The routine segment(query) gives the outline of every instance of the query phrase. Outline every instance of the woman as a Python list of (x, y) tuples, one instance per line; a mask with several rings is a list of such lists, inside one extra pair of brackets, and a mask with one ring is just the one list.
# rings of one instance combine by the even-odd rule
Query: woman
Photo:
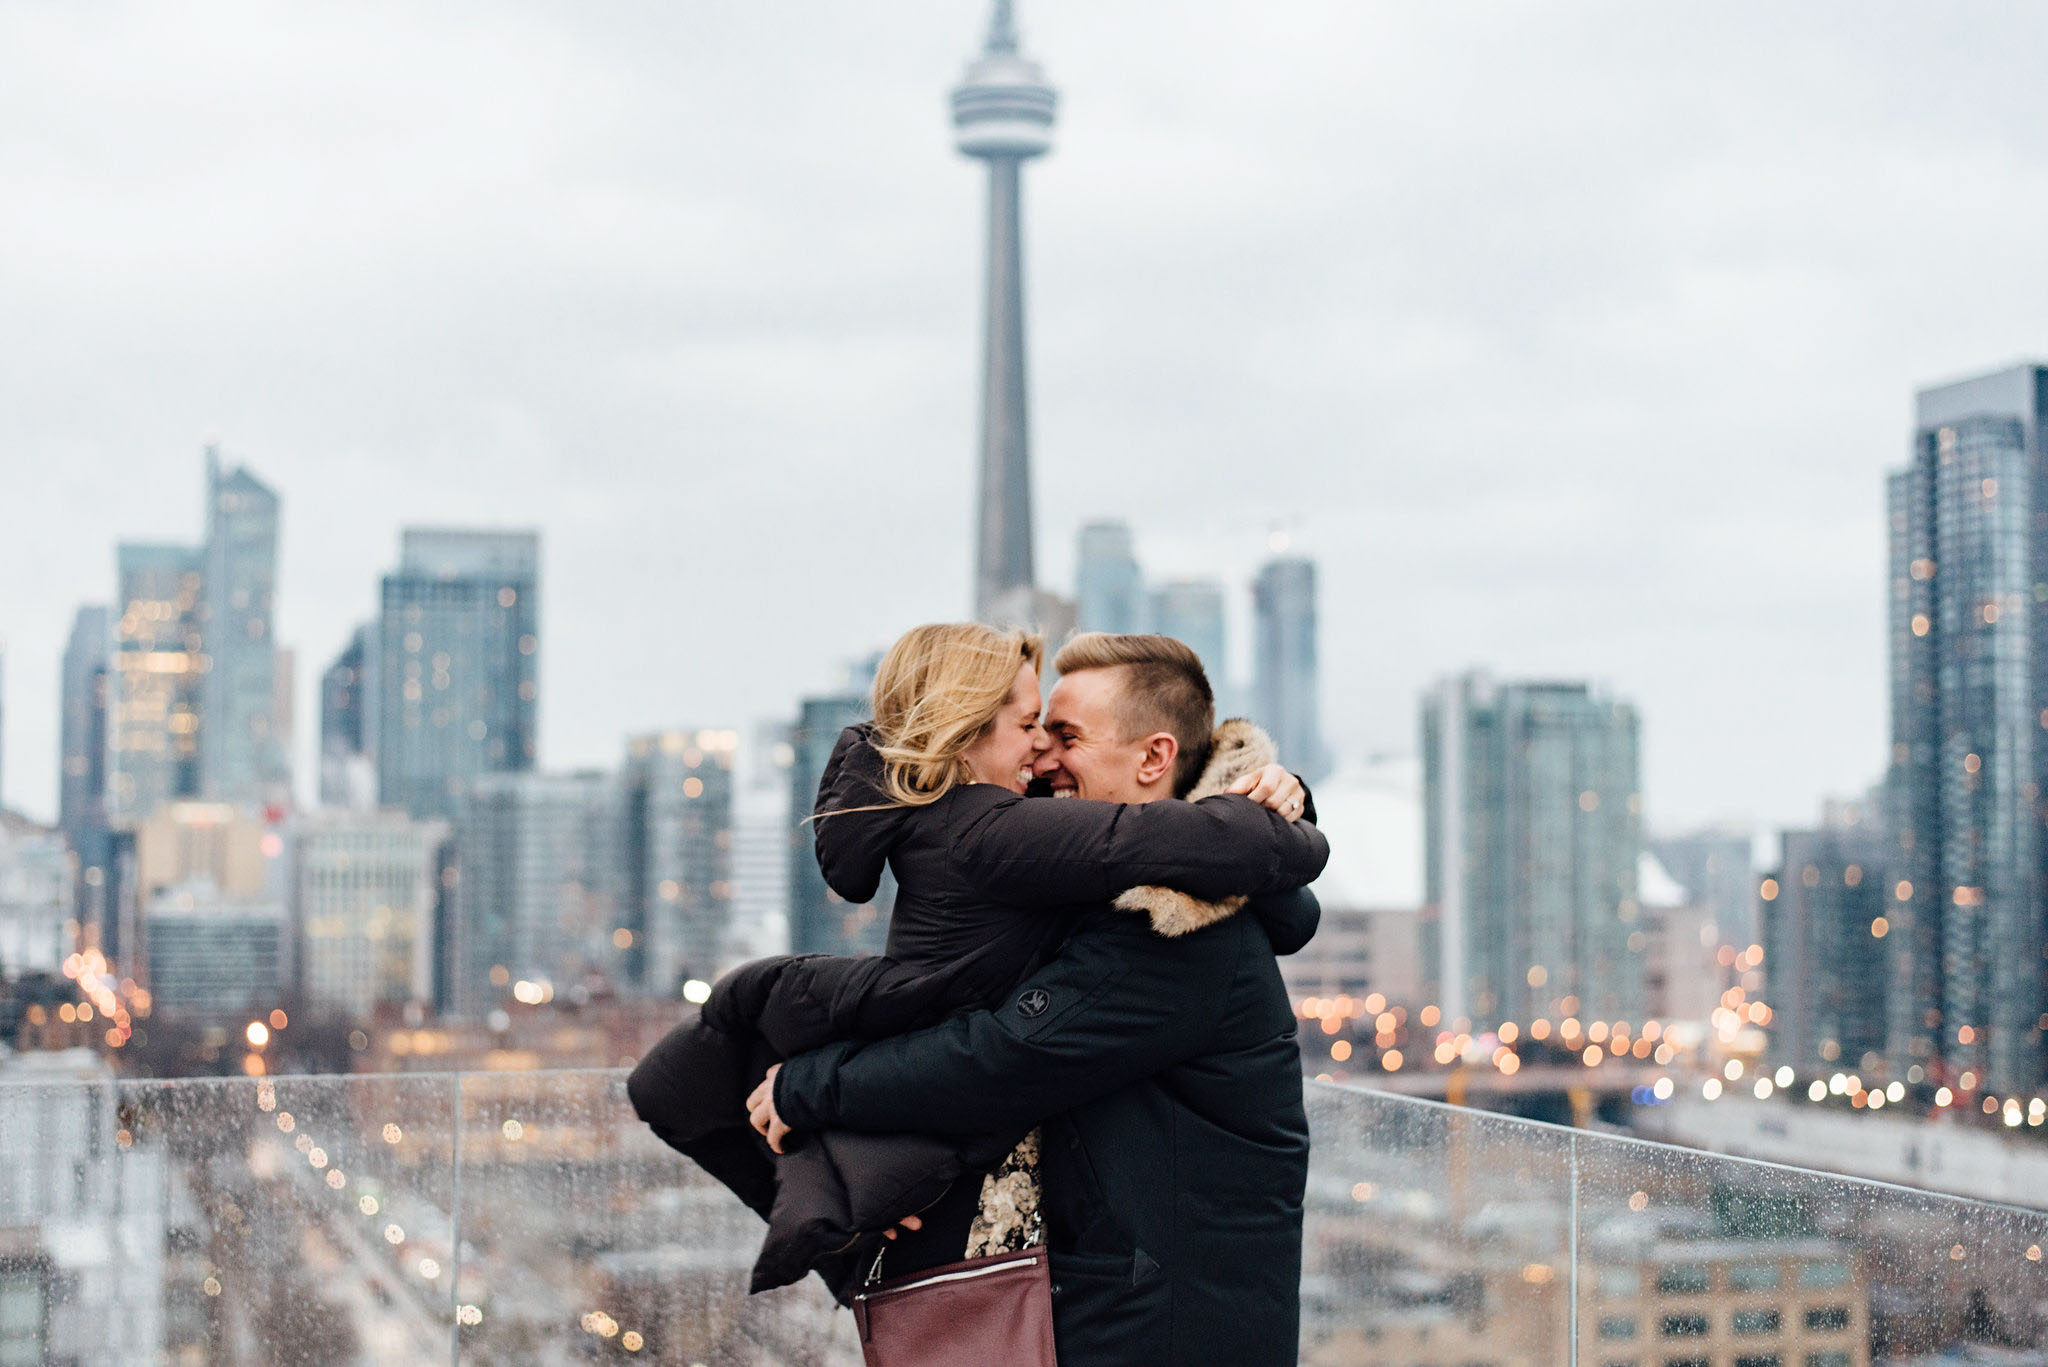
[[(820, 865), (833, 889), (852, 904), (871, 899), (886, 866), (899, 883), (885, 957), (857, 960), (810, 956), (759, 961), (722, 979), (699, 1019), (679, 1027), (637, 1068), (629, 1085), (637, 1111), (661, 1136), (723, 1180), (771, 1222), (754, 1289), (789, 1283), (815, 1267), (843, 1297), (857, 1263), (904, 1216), (921, 1216), (888, 1257), (892, 1275), (968, 1256), (1030, 1235), (1028, 1152), (1014, 1133), (961, 1144), (919, 1136), (812, 1135), (779, 1159), (747, 1125), (743, 1100), (775, 1060), (831, 1040), (898, 1034), (960, 1009), (995, 1004), (1045, 960), (1080, 913), (1141, 885), (1161, 884), (1202, 899), (1293, 893), (1319, 873), (1328, 849), (1315, 829), (1236, 796), (1127, 805), (1024, 798), (1033, 764), (1049, 746), (1039, 722), (1038, 639), (971, 624), (917, 627), (892, 646), (876, 677), (874, 724), (843, 733), (820, 786), (815, 828)], [(1276, 948), (1293, 949), (1313, 929), (1314, 901), (1299, 893), (1291, 901), (1252, 904), (1275, 932)], [(1236, 787), (1298, 813), (1298, 785), (1281, 770), (1245, 774)], [(984, 1191), (984, 1176), (1001, 1164), (1006, 1178)]]

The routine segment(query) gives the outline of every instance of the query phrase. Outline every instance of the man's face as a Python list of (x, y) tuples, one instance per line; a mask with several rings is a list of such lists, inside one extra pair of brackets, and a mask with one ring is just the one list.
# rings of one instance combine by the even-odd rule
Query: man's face
[(1052, 744), (1034, 763), (1034, 776), (1049, 781), (1056, 795), (1119, 802), (1143, 802), (1167, 795), (1146, 789), (1137, 776), (1145, 757), (1143, 738), (1125, 739), (1120, 712), (1122, 669), (1091, 669), (1063, 676), (1052, 690), (1043, 724)]

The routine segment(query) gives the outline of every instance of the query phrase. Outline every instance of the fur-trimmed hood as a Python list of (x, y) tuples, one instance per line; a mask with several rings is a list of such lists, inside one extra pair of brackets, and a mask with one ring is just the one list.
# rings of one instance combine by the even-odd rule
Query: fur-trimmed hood
[[(1239, 780), (1277, 761), (1277, 748), (1267, 732), (1247, 719), (1233, 718), (1219, 723), (1212, 735), (1209, 757), (1198, 780), (1183, 800), (1196, 801), (1223, 793)], [(1238, 894), (1215, 901), (1205, 901), (1172, 889), (1156, 886), (1141, 886), (1127, 890), (1114, 900), (1120, 910), (1149, 913), (1155, 933), (1174, 938), (1210, 926), (1236, 913), (1249, 899)]]

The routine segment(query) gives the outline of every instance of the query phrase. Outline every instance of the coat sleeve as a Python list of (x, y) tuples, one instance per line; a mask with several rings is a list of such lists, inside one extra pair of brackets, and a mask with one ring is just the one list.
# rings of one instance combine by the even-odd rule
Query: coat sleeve
[(1287, 892), (1262, 895), (1251, 900), (1245, 909), (1246, 913), (1256, 915), (1265, 927), (1274, 955), (1283, 956), (1295, 954), (1311, 941), (1319, 926), (1321, 911), (1319, 900), (1309, 888), (1302, 888)]
[(954, 866), (992, 901), (1030, 905), (1106, 902), (1132, 886), (1167, 886), (1209, 901), (1232, 895), (1287, 891), (1313, 882), (1328, 860), (1328, 843), (1318, 829), (1306, 821), (1293, 823), (1240, 795), (1221, 795), (1194, 802), (1167, 800), (1138, 804), (1008, 797), (968, 816), (954, 835)]
[(907, 813), (891, 807), (880, 787), (883, 763), (873, 747), (872, 722), (843, 728), (821, 776), (810, 825), (819, 870), (832, 891), (853, 904), (866, 903), (876, 895), (886, 864), (890, 832), (899, 826)]
[(1164, 939), (1128, 916), (1097, 912), (1083, 921), (1057, 959), (1023, 985), (1001, 1008), (954, 1015), (933, 1028), (869, 1044), (836, 1044), (791, 1058), (778, 1073), (775, 1092), (778, 1113), (794, 1128), (967, 1135), (1021, 1129), (1142, 1079), (1202, 1051), (1215, 1028), (1221, 1000), (1247, 953), (1271, 953), (1255, 923), (1243, 917), (1182, 938)]

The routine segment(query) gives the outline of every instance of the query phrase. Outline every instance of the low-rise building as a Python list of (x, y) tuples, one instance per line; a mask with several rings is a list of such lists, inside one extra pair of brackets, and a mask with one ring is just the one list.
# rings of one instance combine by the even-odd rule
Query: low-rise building
[(155, 1010), (222, 1018), (254, 1010), (268, 1011), (278, 1006), (289, 979), (289, 949), (285, 908), (280, 902), (230, 899), (210, 882), (196, 880), (160, 891), (147, 906), (144, 919), (150, 991)]
[(1869, 1294), (1858, 1254), (1852, 1246), (1825, 1238), (1675, 1237), (1642, 1220), (1616, 1219), (1587, 1231), (1579, 1288), (1579, 1361), (1591, 1364), (1655, 1363), (1663, 1367), (1869, 1367)]
[(436, 916), (441, 900), (440, 862), (450, 832), (446, 822), (415, 820), (402, 812), (329, 810), (302, 815), (293, 825), (291, 900), (296, 947), (296, 981), (303, 1004), (363, 1018), (380, 1004), (432, 1000)]

